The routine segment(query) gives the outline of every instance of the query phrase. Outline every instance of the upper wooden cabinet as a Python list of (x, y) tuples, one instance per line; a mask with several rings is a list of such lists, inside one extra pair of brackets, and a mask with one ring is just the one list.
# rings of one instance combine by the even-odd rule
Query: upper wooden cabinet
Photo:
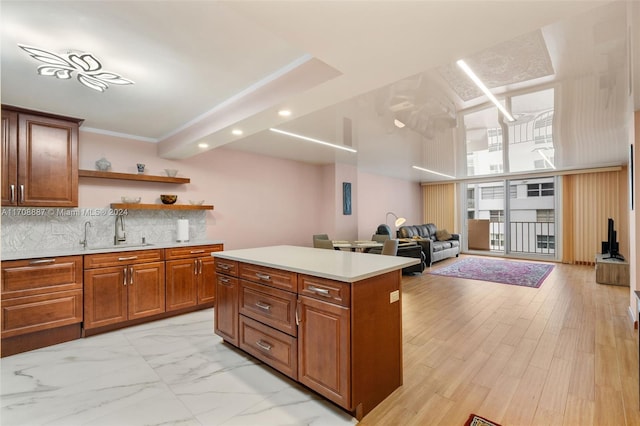
[(2, 106), (2, 206), (17, 206), (78, 207), (78, 138), (80, 119), (44, 114), (8, 106)]

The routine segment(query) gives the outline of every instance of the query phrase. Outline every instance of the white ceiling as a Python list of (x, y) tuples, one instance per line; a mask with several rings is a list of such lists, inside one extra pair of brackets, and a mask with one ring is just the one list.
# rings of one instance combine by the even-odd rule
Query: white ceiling
[[(412, 180), (433, 180), (410, 166), (443, 161), (455, 169), (455, 149), (450, 141), (458, 111), (486, 102), (452, 64), (463, 57), (498, 94), (553, 83), (566, 92), (583, 90), (585, 76), (593, 76), (607, 96), (594, 95), (595, 102), (610, 102), (623, 117), (631, 103), (618, 93), (628, 93), (630, 79), (640, 88), (640, 73), (624, 78), (629, 52), (638, 64), (638, 45), (628, 47), (628, 39), (640, 34), (637, 5), (604, 1), (248, 1), (1, 1), (1, 99), (4, 104), (84, 118), (83, 130), (124, 135), (158, 144), (159, 156), (180, 159), (203, 152), (196, 144), (206, 141), (211, 149), (222, 146), (319, 164), (342, 162), (356, 165), (362, 170)], [(136, 82), (132, 85), (112, 86), (102, 93), (86, 88), (76, 81), (36, 75), (40, 63), (18, 48), (18, 43), (60, 53), (75, 51), (92, 53), (102, 62), (104, 69)], [(270, 126), (337, 143), (350, 143), (359, 150), (357, 155), (295, 140), (269, 131)], [(589, 150), (587, 143), (602, 144), (602, 139), (585, 137), (577, 151), (595, 153), (564, 161), (566, 166), (593, 165), (602, 159), (599, 149)], [(616, 142), (607, 161), (624, 161), (627, 154), (624, 144)], [(403, 130), (393, 127), (393, 117), (401, 115), (412, 124)], [(280, 108), (290, 109), (294, 115), (284, 119), (276, 114)], [(556, 150), (556, 156), (576, 151), (576, 146)], [(635, 92), (635, 109), (640, 108), (640, 89)], [(242, 128), (243, 136), (231, 135), (232, 128)], [(571, 129), (564, 129), (564, 140), (570, 139)], [(345, 133), (345, 118), (353, 131)], [(618, 122), (609, 120), (604, 125), (618, 126)]]

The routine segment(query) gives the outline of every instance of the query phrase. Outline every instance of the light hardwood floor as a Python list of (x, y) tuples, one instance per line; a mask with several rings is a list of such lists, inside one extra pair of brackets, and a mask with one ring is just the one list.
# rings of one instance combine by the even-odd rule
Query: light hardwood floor
[[(638, 332), (634, 329), (628, 313), (629, 288), (596, 284), (594, 267), (557, 264), (539, 289), (430, 275), (428, 269), (420, 276), (403, 276), (404, 384), (363, 419), (360, 425), (463, 425), (471, 412), (508, 426), (547, 425), (597, 426), (604, 425), (640, 425), (638, 386)], [(449, 264), (452, 259), (434, 264), (433, 270)]]

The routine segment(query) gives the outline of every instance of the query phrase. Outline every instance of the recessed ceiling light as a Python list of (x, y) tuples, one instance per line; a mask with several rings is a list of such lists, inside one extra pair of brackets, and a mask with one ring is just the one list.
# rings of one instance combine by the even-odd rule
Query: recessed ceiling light
[(210, 146), (206, 143), (199, 143), (198, 146), (200, 148), (207, 148)]
[(243, 131), (239, 129), (233, 129), (232, 132), (233, 135), (242, 135), (243, 133)]
[(477, 86), (496, 106), (510, 122), (516, 121), (513, 117), (507, 110), (496, 98), (489, 90), (486, 86), (466, 63), (463, 59), (456, 61), (457, 64)]
[(317, 139), (289, 132), (288, 132), (273, 128), (271, 128), (268, 130), (278, 133), (293, 137), (299, 139), (320, 144), (347, 151), (354, 153), (358, 151), (347, 146), (335, 144)]
[(289, 110), (279, 110), (277, 114), (283, 117), (287, 117), (291, 115), (291, 111)]
[(394, 119), (394, 124), (396, 127), (401, 128), (405, 127), (405, 123), (397, 119)]
[(83, 85), (96, 91), (103, 92), (108, 88), (110, 84), (121, 85), (130, 85), (135, 83), (113, 72), (103, 70), (101, 62), (90, 53), (72, 52), (58, 54), (38, 48), (19, 44), (17, 45), (26, 52), (33, 58), (45, 63), (37, 68), (38, 74), (44, 76), (53, 76), (59, 79), (70, 79), (75, 71), (77, 74), (77, 80)]

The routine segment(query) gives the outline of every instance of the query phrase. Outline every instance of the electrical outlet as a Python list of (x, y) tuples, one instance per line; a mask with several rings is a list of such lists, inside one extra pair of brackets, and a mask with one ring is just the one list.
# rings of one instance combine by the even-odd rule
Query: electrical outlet
[(393, 303), (399, 301), (399, 290), (395, 290), (390, 293), (390, 303)]

